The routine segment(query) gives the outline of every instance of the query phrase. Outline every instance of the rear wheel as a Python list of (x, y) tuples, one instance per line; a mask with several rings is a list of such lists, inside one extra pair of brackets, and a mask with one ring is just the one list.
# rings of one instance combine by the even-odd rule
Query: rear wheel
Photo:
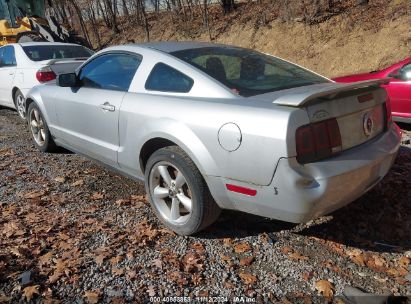
[(19, 89), (15, 93), (14, 98), (15, 106), (19, 115), (21, 119), (26, 120), (26, 103), (25, 98)]
[(32, 42), (45, 42), (46, 40), (40, 36), (36, 34), (32, 33), (26, 33), (28, 34), (23, 34), (19, 37), (17, 42), (19, 43)]
[(40, 151), (45, 152), (51, 152), (56, 151), (57, 147), (49, 131), (48, 126), (38, 106), (34, 102), (29, 105), (28, 111), (28, 116), (27, 118), (29, 127), (34, 140), (35, 145)]
[(170, 229), (181, 235), (191, 235), (205, 228), (217, 219), (221, 211), (213, 199), (205, 181), (201, 174), (193, 162), (183, 150), (176, 146), (170, 146), (158, 150), (152, 154), (147, 163), (145, 177), (146, 190), (148, 194), (151, 205), (159, 219)]

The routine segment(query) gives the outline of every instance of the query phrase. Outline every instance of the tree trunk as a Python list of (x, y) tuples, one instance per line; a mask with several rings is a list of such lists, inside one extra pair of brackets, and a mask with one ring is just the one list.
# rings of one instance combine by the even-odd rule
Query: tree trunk
[(89, 18), (91, 22), (94, 35), (97, 41), (98, 50), (99, 48), (100, 50), (102, 46), (101, 39), (98, 29), (98, 25), (95, 12), (94, 10), (93, 3), (91, 3), (91, 5), (89, 9)]
[(146, 41), (149, 42), (150, 40), (150, 36), (149, 25), (148, 21), (145, 7), (145, 3), (144, 0), (140, 0), (141, 10), (142, 16), (143, 18), (144, 28), (146, 36)]
[[(103, 6), (99, 0), (97, 1), (96, 1), (98, 9), (105, 23), (108, 28), (111, 28), (111, 24), (109, 19), (106, 13), (104, 12), (108, 11), (105, 9), (105, 3), (103, 3)], [(103, 7), (104, 4), (104, 9)]]
[(203, 0), (204, 9), (204, 13), (203, 17), (204, 25), (208, 33), (209, 38), (210, 42), (212, 40), (210, 28), (209, 23), (208, 6), (208, 0)]
[(85, 23), (84, 22), (80, 7), (77, 4), (75, 0), (70, 0), (70, 2), (74, 8), (75, 11), (78, 17), (79, 21), (84, 37), (90, 45), (90, 40)]
[(108, 9), (108, 13), (110, 18), (111, 26), (112, 31), (116, 34), (120, 33), (120, 31), (118, 27), (116, 15), (115, 10), (116, 0), (114, 0), (112, 3), (110, 0), (106, 0), (104, 1), (106, 4), (106, 9)]
[(224, 14), (226, 14), (230, 12), (235, 8), (235, 4), (234, 0), (221, 0), (221, 4), (223, 8), (224, 12)]

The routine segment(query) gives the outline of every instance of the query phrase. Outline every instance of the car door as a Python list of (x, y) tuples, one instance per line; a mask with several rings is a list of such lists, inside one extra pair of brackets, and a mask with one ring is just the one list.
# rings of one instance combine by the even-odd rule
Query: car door
[(15, 54), (13, 46), (5, 46), (0, 49), (0, 103), (7, 106), (13, 106), (13, 95), (12, 97), (13, 81), (15, 76), (17, 63), (16, 62)]
[(392, 112), (394, 116), (399, 116), (404, 117), (411, 118), (411, 62), (402, 67), (397, 71), (393, 73), (393, 77), (388, 85), (385, 87), (390, 97), (391, 103)]
[(79, 88), (59, 88), (55, 97), (55, 106), (57, 119), (58, 137), (79, 152), (113, 166), (117, 166), (117, 153), (119, 146), (118, 123), (120, 106), (141, 61), (139, 56), (126, 53), (106, 53), (92, 59), (82, 67), (78, 74), (79, 82)]

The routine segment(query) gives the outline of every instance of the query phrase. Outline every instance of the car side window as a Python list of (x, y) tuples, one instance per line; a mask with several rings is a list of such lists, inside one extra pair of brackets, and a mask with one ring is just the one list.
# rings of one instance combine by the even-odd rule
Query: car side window
[(146, 90), (159, 91), (164, 92), (187, 93), (191, 90), (194, 82), (191, 78), (179, 71), (163, 63), (157, 63), (153, 68), (146, 82), (145, 86)]
[(128, 91), (135, 74), (141, 62), (141, 57), (136, 55), (116, 53), (102, 55), (95, 58), (82, 68), (79, 74), (79, 77), (82, 87), (96, 88), (101, 89), (120, 91)]
[(399, 72), (402, 79), (405, 80), (411, 80), (411, 63), (407, 63), (409, 64), (404, 65), (400, 70)]
[(16, 60), (15, 56), (14, 47), (10, 46), (5, 46), (7, 47), (3, 47), (3, 53), (1, 57), (1, 66), (4, 67), (16, 66)]

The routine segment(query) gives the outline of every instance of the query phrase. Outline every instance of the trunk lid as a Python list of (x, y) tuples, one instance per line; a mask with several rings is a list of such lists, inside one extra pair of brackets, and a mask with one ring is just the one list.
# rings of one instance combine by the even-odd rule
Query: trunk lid
[(361, 144), (377, 136), (383, 132), (386, 124), (385, 111), (386, 94), (383, 89), (375, 88), (368, 88), (360, 91), (354, 92), (345, 96), (325, 101), (308, 104), (306, 107), (310, 122), (314, 123), (329, 118), (336, 118), (340, 130), (342, 145), (342, 151)]
[(272, 102), (275, 104), (296, 107), (300, 107), (310, 102), (315, 101), (319, 99), (324, 100), (331, 100), (335, 98), (340, 95), (346, 94), (347, 92), (359, 90), (366, 88), (378, 88), (381, 84), (385, 84), (389, 82), (389, 79), (378, 79), (376, 80), (370, 80), (352, 83), (328, 83), (324, 84), (300, 87), (295, 89), (288, 90), (287, 89), (288, 93), (282, 95), (277, 98)]
[(310, 122), (315, 123), (330, 119), (336, 118), (341, 136), (341, 151), (357, 146), (368, 141), (384, 132), (387, 123), (386, 106), (387, 97), (386, 92), (380, 85), (386, 83), (388, 79), (374, 80), (343, 84), (337, 83), (331, 83), (298, 88), (294, 90), (288, 90), (287, 94), (279, 95), (273, 102), (274, 104), (300, 108), (304, 108), (307, 112)]

